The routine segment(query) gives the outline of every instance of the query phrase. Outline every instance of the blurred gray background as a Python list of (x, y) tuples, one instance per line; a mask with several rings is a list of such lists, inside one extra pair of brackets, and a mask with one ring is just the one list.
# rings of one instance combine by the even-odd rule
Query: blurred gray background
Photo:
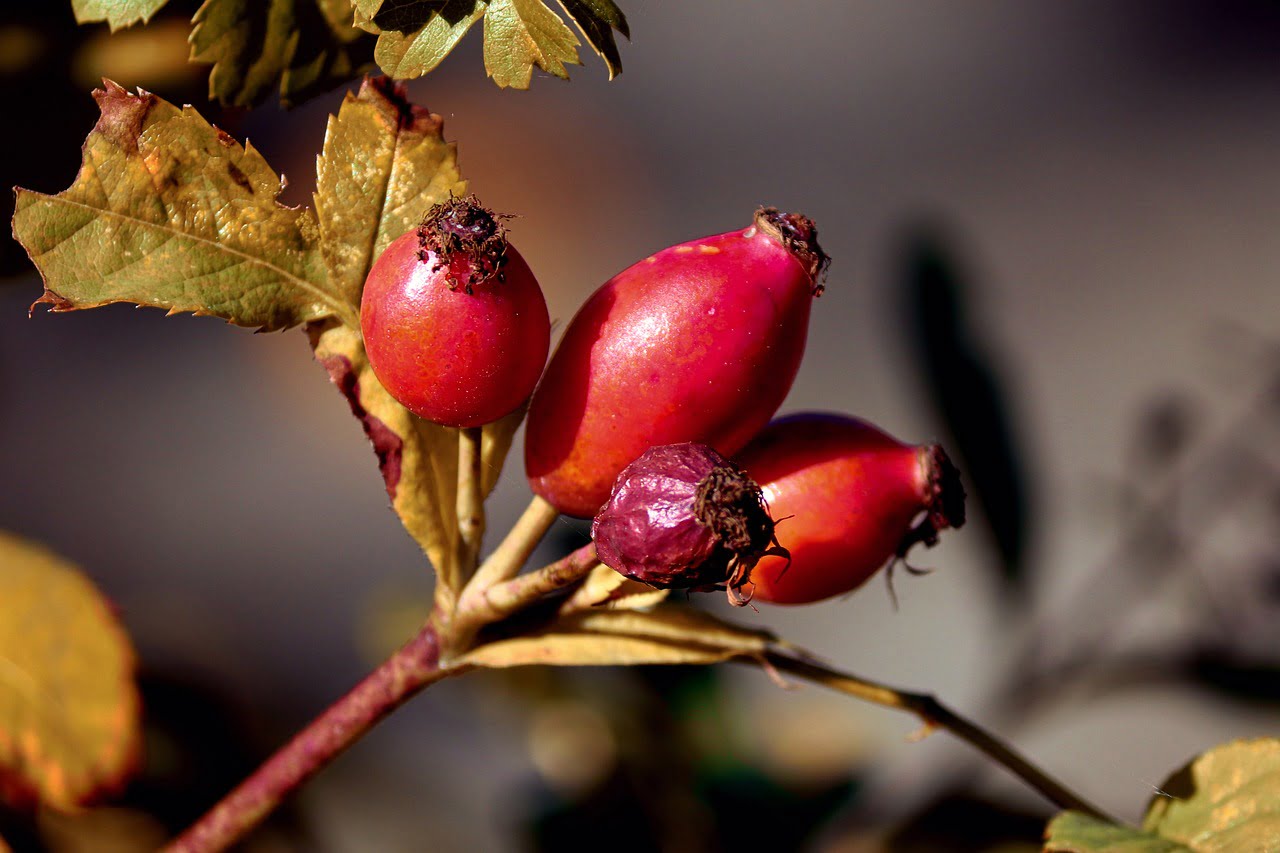
[[(826, 294), (815, 304), (807, 359), (783, 411), (824, 408), (859, 414), (910, 441), (962, 439), (965, 472), (992, 465), (997, 537), (973, 501), (974, 522), (914, 559), (933, 574), (897, 577), (898, 610), (879, 580), (844, 601), (732, 613), (719, 597), (705, 604), (720, 615), (775, 629), (847, 670), (928, 692), (1007, 736), (1052, 772), (1122, 817), (1136, 818), (1159, 781), (1194, 753), (1225, 739), (1276, 732), (1273, 680), (1242, 702), (1196, 668), (1212, 650), (1222, 666), (1265, 672), (1277, 662), (1277, 378), (1280, 374), (1280, 6), (1262, 0), (1038, 3), (631, 0), (623, 76), (610, 83), (594, 56), (565, 83), (540, 75), (529, 92), (499, 91), (483, 75), (478, 31), (410, 94), (443, 117), (472, 188), (490, 207), (519, 214), (512, 237), (539, 276), (560, 329), (592, 289), (621, 268), (670, 243), (743, 226), (760, 203), (811, 215), (833, 260)], [(390, 510), (368, 443), (297, 332), (259, 336), (212, 321), (120, 307), (69, 315), (26, 314), (40, 284), (24, 260), (0, 291), (0, 526), (44, 541), (84, 566), (117, 603), (148, 668), (211, 686), (265, 748), (350, 687), (402, 612), (430, 595), (426, 565)], [(553, 689), (485, 675), (432, 688), (307, 788), (295, 808), (313, 850), (527, 850), (529, 822), (550, 792), (567, 802), (605, 773), (626, 744), (591, 697), (629, 697), (611, 674), (580, 674)], [(909, 743), (915, 720), (807, 686), (782, 692), (757, 671), (727, 671), (719, 685), (718, 750), (797, 787), (855, 774), (858, 784), (802, 842), (816, 849), (863, 849), (954, 784), (1015, 809), (1047, 815), (1047, 805), (944, 733)], [(10, 120), (57, 151), (12, 151), (3, 182), (54, 193), (68, 185), (94, 114), (87, 80), (115, 67), (84, 60), (62, 95)], [(256, 146), (290, 181), (289, 198), (306, 202), (334, 93), (295, 109), (209, 116)], [(504, 530), (529, 498), (516, 450), (492, 506), (490, 530)], [(174, 69), (159, 80), (120, 78), (178, 101), (204, 84)], [(13, 77), (6, 96), (32, 101)]]

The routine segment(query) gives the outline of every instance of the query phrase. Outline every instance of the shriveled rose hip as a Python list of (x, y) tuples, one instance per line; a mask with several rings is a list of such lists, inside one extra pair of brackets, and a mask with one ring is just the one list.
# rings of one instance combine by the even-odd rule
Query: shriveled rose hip
[(593, 294), (570, 323), (531, 402), (525, 445), (526, 470), (533, 490), (565, 514), (590, 518), (603, 504), (618, 473), (648, 447), (690, 441), (708, 444), (726, 455), (736, 452), (770, 419), (790, 389), (804, 350), (812, 298), (820, 293), (828, 259), (817, 243), (815, 225), (804, 216), (763, 208), (749, 227), (664, 249), (616, 275)]
[(768, 425), (735, 460), (760, 484), (773, 516), (779, 520), (777, 536), (790, 553), (790, 561), (765, 556), (750, 574), (756, 600), (787, 604), (810, 603), (855, 589), (895, 558), (903, 558), (914, 543), (935, 544), (940, 530), (964, 523), (964, 493), (956, 470), (941, 447), (907, 445), (862, 420), (835, 414), (806, 413), (780, 419)]
[(361, 326), (368, 358), (375, 375), (395, 399), (422, 418), (451, 427), (472, 427), (495, 421), (519, 407), (533, 391), (549, 350), (550, 323), (546, 304), (537, 281), (520, 254), (508, 242), (499, 218), (471, 198), (450, 200), (431, 208), (420, 227), (393, 241), (373, 265), (365, 283), (361, 308)]
[(593, 533), (598, 559), (626, 576), (659, 587), (704, 589), (725, 588), (732, 604), (743, 605), (751, 598), (741, 592), (753, 567), (763, 554), (786, 555), (774, 539), (774, 524), (757, 485), (737, 466), (706, 445), (685, 443), (650, 448), (621, 472), (605, 505), (594, 518)]

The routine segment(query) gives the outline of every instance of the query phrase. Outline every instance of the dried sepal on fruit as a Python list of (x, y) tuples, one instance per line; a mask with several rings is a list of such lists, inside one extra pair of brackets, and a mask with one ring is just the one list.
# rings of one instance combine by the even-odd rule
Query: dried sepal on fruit
[(754, 566), (766, 554), (786, 559), (787, 553), (774, 536), (775, 525), (759, 486), (736, 465), (708, 446), (692, 442), (650, 448), (620, 473), (608, 501), (594, 519), (592, 531), (599, 560), (626, 576), (661, 588), (724, 589), (733, 605), (745, 605), (751, 598), (750, 575)]

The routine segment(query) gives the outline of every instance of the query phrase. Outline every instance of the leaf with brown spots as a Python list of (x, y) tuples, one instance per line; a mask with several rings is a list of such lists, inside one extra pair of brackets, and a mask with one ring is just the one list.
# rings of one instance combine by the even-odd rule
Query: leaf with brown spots
[(35, 801), (57, 809), (70, 810), (99, 794), (118, 788), (136, 761), (139, 744), (139, 701), (133, 679), (134, 653), (127, 637), (103, 596), (77, 569), (45, 549), (9, 534), (0, 533), (0, 795), (11, 804), (26, 806)]
[(589, 666), (657, 664), (711, 664), (738, 658), (762, 658), (776, 640), (771, 634), (741, 627), (721, 620), (705, 612), (670, 604), (647, 613), (622, 610), (576, 612), (559, 617), (546, 628), (479, 646), (464, 657), (463, 662), (479, 666), (501, 668), (525, 665)]
[(334, 316), (358, 324), (357, 308), (326, 277), (314, 215), (307, 209), (285, 207), (276, 200), (283, 183), (258, 152), (207, 123), (192, 107), (178, 108), (149, 93), (131, 94), (112, 82), (95, 94), (102, 116), (84, 144), (82, 166), (71, 188), (55, 196), (19, 188), (12, 230), (44, 277), (46, 292), (38, 301), (59, 312), (125, 302), (218, 317), (239, 325), (273, 331)]

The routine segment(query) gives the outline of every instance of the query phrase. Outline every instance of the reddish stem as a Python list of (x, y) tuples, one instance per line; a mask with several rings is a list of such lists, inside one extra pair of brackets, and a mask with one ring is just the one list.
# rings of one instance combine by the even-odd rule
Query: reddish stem
[(466, 671), (469, 667), (440, 667), (439, 644), (435, 627), (430, 624), (292, 739), (227, 796), (165, 849), (173, 853), (207, 853), (227, 848), (263, 820), (293, 790), (332, 761), (386, 715), (433, 682)]

